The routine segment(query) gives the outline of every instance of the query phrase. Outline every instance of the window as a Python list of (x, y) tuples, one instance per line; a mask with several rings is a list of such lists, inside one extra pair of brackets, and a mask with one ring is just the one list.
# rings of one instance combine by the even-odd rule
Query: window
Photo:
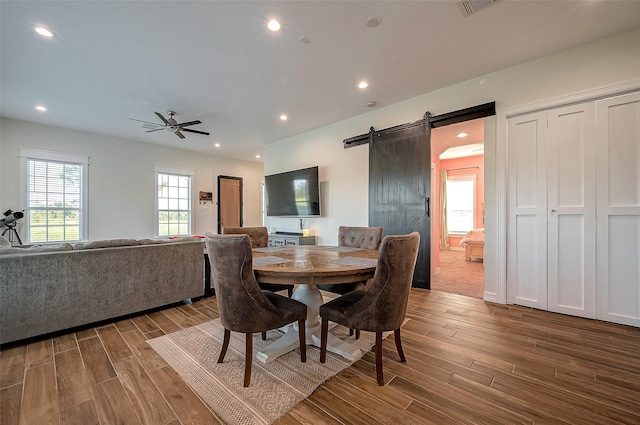
[(85, 240), (87, 236), (86, 226), (87, 206), (86, 189), (88, 185), (88, 156), (74, 155), (26, 149), (20, 149), (22, 176), (22, 189), (23, 204), (29, 212), (25, 213), (28, 243), (65, 242)]
[(475, 176), (454, 176), (447, 179), (446, 195), (447, 201), (447, 228), (450, 233), (466, 233), (474, 228), (475, 204)]
[(194, 171), (188, 170), (162, 170), (156, 169), (157, 195), (157, 211), (156, 215), (157, 223), (157, 234), (159, 237), (180, 236), (186, 236), (191, 235), (191, 225), (192, 207), (191, 182)]

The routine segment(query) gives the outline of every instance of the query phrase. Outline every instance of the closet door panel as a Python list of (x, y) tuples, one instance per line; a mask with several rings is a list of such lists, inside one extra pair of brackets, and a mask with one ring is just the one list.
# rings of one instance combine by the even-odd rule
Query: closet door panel
[(508, 119), (508, 143), (509, 167), (508, 171), (507, 238), (507, 302), (542, 309), (547, 309), (547, 275), (546, 193), (546, 113), (536, 113)]
[(551, 110), (547, 112), (548, 124), (548, 159), (547, 163), (548, 175), (548, 310), (556, 312), (591, 318), (595, 318), (596, 207), (595, 202), (596, 165), (595, 126), (595, 106), (591, 102)]
[(598, 248), (599, 252), (597, 267), (597, 318), (634, 326), (640, 326), (640, 134), (640, 93), (633, 93), (600, 101), (597, 106), (598, 186)]

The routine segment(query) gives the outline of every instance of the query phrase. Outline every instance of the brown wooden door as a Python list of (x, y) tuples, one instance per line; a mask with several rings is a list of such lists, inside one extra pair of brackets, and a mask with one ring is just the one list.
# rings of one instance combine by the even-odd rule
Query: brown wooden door
[(240, 227), (243, 225), (242, 218), (242, 178), (225, 176), (218, 176), (218, 233), (222, 233), (223, 227)]
[(431, 189), (430, 128), (427, 118), (420, 124), (409, 125), (374, 133), (370, 141), (369, 178), (369, 225), (383, 227), (384, 235), (397, 234), (407, 234), (413, 231), (419, 231), (421, 238), (419, 252), (412, 286), (430, 289), (430, 219), (429, 214)]

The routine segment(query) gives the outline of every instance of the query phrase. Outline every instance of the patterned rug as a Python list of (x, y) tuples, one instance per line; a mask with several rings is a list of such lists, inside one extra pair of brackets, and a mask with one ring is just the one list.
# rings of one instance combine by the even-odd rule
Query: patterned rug
[[(224, 331), (219, 319), (147, 341), (217, 415), (229, 425), (271, 424), (308, 396), (321, 384), (353, 363), (328, 351), (326, 364), (321, 364), (319, 360), (320, 351), (318, 347), (307, 345), (307, 363), (301, 363), (299, 348), (267, 364), (255, 360), (255, 353), (281, 336), (281, 332), (277, 330), (267, 332), (267, 340), (263, 341), (258, 333), (254, 335), (253, 342), (254, 356), (250, 387), (242, 387), (244, 372), (244, 351), (245, 343), (243, 334), (232, 332), (229, 348), (222, 364), (216, 363), (221, 349)], [(348, 335), (348, 329), (337, 325), (331, 332), (342, 339), (348, 339), (365, 353), (375, 344), (375, 333), (363, 332), (359, 341)]]

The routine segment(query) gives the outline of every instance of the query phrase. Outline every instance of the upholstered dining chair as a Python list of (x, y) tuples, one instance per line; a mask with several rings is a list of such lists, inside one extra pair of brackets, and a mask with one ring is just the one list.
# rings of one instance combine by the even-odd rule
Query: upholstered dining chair
[(306, 362), (305, 324), (307, 313), (307, 306), (300, 302), (260, 288), (255, 278), (252, 265), (252, 248), (249, 236), (245, 234), (233, 235), (217, 235), (207, 232), (205, 239), (206, 248), (212, 261), (211, 266), (220, 318), (224, 331), (223, 345), (217, 362), (222, 364), (229, 344), (231, 331), (245, 333), (246, 345), (245, 357), (244, 386), (248, 387), (250, 383), (253, 352), (252, 333), (261, 332), (264, 340), (267, 330), (276, 329), (297, 321), (299, 342), (302, 362)]
[[(379, 227), (358, 227), (340, 226), (338, 232), (338, 245), (347, 247), (367, 249), (379, 249), (382, 239), (383, 228)], [(354, 283), (336, 284), (325, 284), (317, 285), (319, 289), (338, 294), (343, 295), (354, 290), (361, 290), (365, 289), (365, 282), (352, 282)]]
[(382, 359), (382, 332), (394, 330), (396, 348), (401, 362), (406, 362), (401, 343), (400, 327), (405, 319), (409, 295), (419, 248), (420, 235), (416, 231), (408, 235), (386, 236), (383, 240), (379, 251), (378, 264), (374, 275), (366, 290), (353, 291), (320, 306), (319, 313), (322, 320), (321, 329), (321, 364), (326, 362), (328, 322), (331, 321), (354, 329), (375, 332), (376, 336), (375, 351), (377, 383), (384, 386)]
[[(268, 231), (267, 227), (225, 227), (223, 230), (223, 234), (247, 234), (250, 238), (252, 248), (262, 248), (268, 246)], [(259, 283), (261, 289), (263, 289), (275, 292), (286, 290), (290, 299), (294, 289), (294, 285), (285, 284), (281, 284)]]

